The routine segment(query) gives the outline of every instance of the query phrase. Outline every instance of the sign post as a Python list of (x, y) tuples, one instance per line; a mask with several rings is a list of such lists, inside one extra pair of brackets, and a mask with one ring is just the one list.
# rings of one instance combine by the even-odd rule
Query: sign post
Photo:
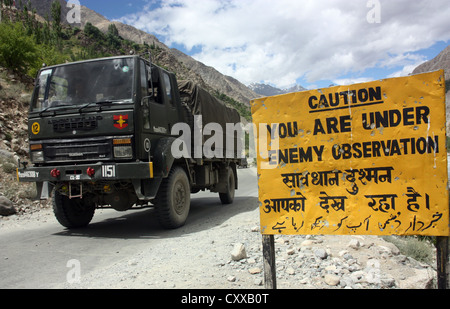
[(449, 237), (449, 218), (445, 107), (445, 88), (444, 71), (435, 72), (347, 86), (340, 86), (252, 100), (252, 116), (256, 126), (259, 198), (262, 235), (412, 235)]
[(276, 273), (275, 252), (274, 239), (274, 235), (262, 235), (263, 243), (263, 257), (265, 285), (265, 289), (277, 289), (276, 278)]
[(436, 239), (437, 259), (437, 281), (438, 289), (450, 289), (448, 276), (449, 274), (449, 237), (442, 237), (438, 236)]

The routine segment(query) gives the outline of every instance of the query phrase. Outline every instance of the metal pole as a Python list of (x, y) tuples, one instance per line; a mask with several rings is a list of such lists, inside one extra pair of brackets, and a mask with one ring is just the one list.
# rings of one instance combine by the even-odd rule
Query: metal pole
[(437, 260), (437, 277), (438, 289), (450, 289), (449, 282), (449, 238), (448, 236), (440, 236), (436, 238)]
[(265, 286), (266, 289), (277, 289), (276, 278), (276, 271), (275, 254), (274, 235), (262, 235), (263, 249), (264, 272)]
[[(437, 270), (437, 277), (438, 289), (450, 289), (449, 278), (450, 267), (449, 262), (449, 248), (450, 236), (437, 236), (436, 238)], [(448, 206), (450, 209), (450, 198), (449, 200)], [(449, 219), (449, 226), (450, 224), (450, 217)]]

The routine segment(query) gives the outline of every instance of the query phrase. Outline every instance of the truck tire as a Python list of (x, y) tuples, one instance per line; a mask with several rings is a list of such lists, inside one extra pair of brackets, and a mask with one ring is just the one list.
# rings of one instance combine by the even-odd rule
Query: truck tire
[(227, 204), (232, 204), (234, 200), (235, 192), (235, 178), (234, 173), (232, 168), (228, 167), (227, 170), (228, 175), (227, 176), (227, 192), (225, 193), (219, 193), (220, 201), (221, 199), (222, 204), (226, 205)]
[(74, 228), (78, 228), (87, 226), (91, 221), (94, 215), (96, 207), (95, 202), (87, 198), (83, 199), (79, 198), (72, 199), (60, 193), (56, 190), (54, 190), (53, 195), (53, 210), (56, 218), (61, 225), (69, 229)]
[(155, 200), (155, 206), (159, 222), (165, 229), (175, 229), (184, 225), (190, 210), (190, 193), (191, 193), (189, 181), (186, 172), (181, 167), (174, 167), (170, 172), (168, 177), (163, 180)]

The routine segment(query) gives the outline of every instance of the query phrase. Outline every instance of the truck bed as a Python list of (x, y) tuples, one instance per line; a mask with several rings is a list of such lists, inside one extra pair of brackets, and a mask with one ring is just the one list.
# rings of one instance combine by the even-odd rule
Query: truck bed
[[(187, 106), (189, 119), (187, 121), (193, 130), (201, 128), (202, 132), (206, 125), (210, 123), (216, 123), (220, 125), (224, 136), (222, 150), (225, 158), (226, 144), (226, 125), (231, 124), (235, 125), (240, 123), (240, 115), (235, 109), (227, 107), (224, 103), (207, 92), (207, 91), (191, 81), (179, 81), (178, 86), (182, 103)], [(244, 138), (235, 133), (234, 136), (234, 158), (240, 158), (240, 154), (237, 153), (237, 142)], [(207, 136), (209, 135), (203, 135), (203, 143), (213, 136), (218, 133), (213, 131), (213, 135)], [(196, 122), (194, 122), (194, 116), (199, 116), (202, 115), (201, 124), (198, 117)], [(191, 138), (194, 138), (193, 133)]]

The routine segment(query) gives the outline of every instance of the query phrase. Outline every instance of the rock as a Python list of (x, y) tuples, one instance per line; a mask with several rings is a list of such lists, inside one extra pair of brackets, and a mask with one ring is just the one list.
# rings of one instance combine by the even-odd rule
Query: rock
[(289, 266), (286, 270), (286, 273), (290, 275), (295, 275), (295, 271), (294, 268), (290, 267)]
[(370, 269), (365, 277), (367, 282), (371, 284), (380, 285), (381, 283), (381, 278), (380, 269), (373, 268), (371, 269)]
[(8, 216), (13, 215), (17, 213), (17, 211), (14, 207), (13, 202), (11, 201), (7, 198), (3, 196), (0, 196), (0, 215), (3, 216)]
[(315, 255), (316, 256), (323, 260), (327, 258), (328, 256), (328, 254), (326, 250), (321, 248), (314, 251)]
[(252, 273), (252, 275), (261, 273), (263, 271), (258, 267), (253, 267), (255, 268), (251, 268), (248, 270), (251, 275)]
[(366, 264), (368, 268), (378, 268), (379, 270), (380, 266), (380, 261), (377, 259), (369, 259)]
[(342, 257), (343, 257), (347, 254), (350, 253), (346, 250), (343, 250), (339, 251), (338, 255)]
[(247, 261), (248, 264), (255, 264), (256, 262), (257, 261), (253, 258), (249, 258)]
[(324, 278), (325, 283), (330, 286), (337, 286), (340, 282), (340, 277), (337, 276), (332, 274), (326, 274)]
[(258, 286), (262, 286), (263, 284), (263, 280), (260, 278), (258, 278), (254, 280), (254, 284)]
[(295, 249), (291, 248), (290, 248), (286, 250), (286, 254), (289, 255), (294, 255), (295, 253)]
[(235, 282), (236, 281), (236, 277), (234, 276), (228, 276), (227, 279), (227, 281), (231, 282)]
[(404, 280), (399, 281), (399, 287), (402, 289), (429, 289), (433, 288), (435, 274), (434, 276), (433, 271), (428, 268), (424, 269), (414, 269), (415, 275), (409, 277)]
[(361, 246), (360, 242), (356, 239), (353, 239), (349, 242), (348, 247), (349, 247), (353, 249), (358, 250)]
[(313, 241), (308, 239), (309, 240), (304, 240), (301, 244), (302, 247), (307, 247), (313, 245)]
[(365, 275), (366, 274), (362, 271), (356, 271), (351, 273), (350, 277), (353, 281), (354, 282), (358, 282), (364, 279)]
[(392, 244), (388, 246), (384, 246), (380, 245), (378, 246), (379, 254), (383, 254), (384, 253), (388, 255), (389, 256), (395, 255), (399, 255), (400, 253), (399, 249), (394, 245)]
[(243, 244), (240, 243), (235, 245), (231, 253), (231, 257), (233, 261), (238, 261), (247, 258), (245, 247)]
[(395, 279), (391, 276), (389, 276), (385, 278), (381, 278), (381, 287), (384, 288), (390, 288), (395, 287), (396, 283)]

